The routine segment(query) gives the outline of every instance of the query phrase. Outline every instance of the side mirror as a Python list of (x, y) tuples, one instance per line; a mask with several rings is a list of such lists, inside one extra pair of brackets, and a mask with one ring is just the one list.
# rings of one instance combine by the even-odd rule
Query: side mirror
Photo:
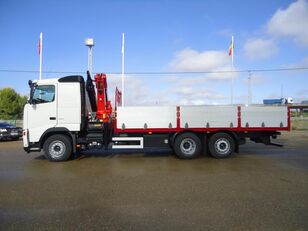
[(36, 103), (35, 99), (34, 101), (33, 98), (34, 92), (37, 85), (38, 84), (34, 83), (30, 80), (29, 79), (28, 84), (30, 88), (30, 96), (28, 100), (28, 103), (32, 105), (35, 105)]

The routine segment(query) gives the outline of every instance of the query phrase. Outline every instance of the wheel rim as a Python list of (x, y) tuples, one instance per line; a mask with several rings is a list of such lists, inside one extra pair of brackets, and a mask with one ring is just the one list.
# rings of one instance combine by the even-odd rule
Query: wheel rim
[(64, 154), (66, 150), (66, 146), (65, 146), (64, 142), (63, 142), (59, 140), (55, 141), (53, 141), (49, 146), (49, 151), (50, 155), (54, 158), (58, 158), (64, 155)]
[(186, 155), (193, 155), (195, 153), (196, 149), (196, 143), (193, 139), (189, 138), (186, 138), (181, 141), (180, 148), (183, 154), (184, 153)]
[(222, 155), (230, 153), (229, 152), (231, 147), (230, 143), (227, 139), (221, 138), (216, 141), (214, 147), (215, 145), (215, 148), (216, 152)]

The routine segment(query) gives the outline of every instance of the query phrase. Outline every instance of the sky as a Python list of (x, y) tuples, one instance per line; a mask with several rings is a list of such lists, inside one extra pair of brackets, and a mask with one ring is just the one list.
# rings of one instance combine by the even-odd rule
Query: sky
[[(288, 71), (256, 71), (273, 69), (308, 68), (308, 0), (243, 1), (237, 0), (224, 1), (210, 0), (158, 0), (154, 1), (142, 0), (103, 0), (99, 1), (47, 0), (43, 1), (29, 0), (0, 0), (0, 88), (11, 87), (21, 94), (28, 95), (28, 79), (39, 79), (39, 62), (38, 47), (39, 33), (43, 32), (43, 78), (56, 78), (76, 74), (85, 76), (87, 68), (87, 48), (84, 43), (85, 38), (92, 37), (96, 43), (93, 49), (93, 73), (108, 73), (109, 97), (113, 99), (115, 86), (121, 87), (121, 35), (125, 32), (125, 105), (173, 105), (230, 104), (233, 88), (233, 103), (240, 104), (254, 103), (259, 104), (266, 98), (292, 97), (296, 103), (308, 99), (308, 69)], [(234, 38), (234, 63), (233, 66), (228, 51), (232, 34)]]

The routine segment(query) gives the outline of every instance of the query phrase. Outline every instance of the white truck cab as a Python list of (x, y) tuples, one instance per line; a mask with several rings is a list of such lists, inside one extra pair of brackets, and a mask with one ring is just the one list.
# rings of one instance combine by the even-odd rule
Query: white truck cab
[(80, 113), (83, 107), (82, 102), (82, 96), (81, 92), (84, 81), (81, 76), (72, 76), (69, 78), (51, 79), (47, 79), (30, 82), (29, 83), (31, 89), (30, 98), (24, 109), (23, 127), (24, 131), (23, 142), (24, 140), (24, 147), (27, 151), (38, 150), (41, 148), (39, 144), (45, 137), (48, 134), (58, 133), (62, 131), (69, 131), (69, 133), (79, 132), (81, 128), (82, 117), (85, 113)]

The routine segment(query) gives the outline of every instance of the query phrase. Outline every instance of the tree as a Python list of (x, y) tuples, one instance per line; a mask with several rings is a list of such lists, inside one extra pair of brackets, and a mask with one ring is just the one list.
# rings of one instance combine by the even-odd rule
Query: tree
[(5, 119), (22, 118), (23, 108), (26, 103), (27, 99), (25, 96), (20, 96), (14, 89), (10, 88), (4, 88), (0, 90), (0, 119)]

